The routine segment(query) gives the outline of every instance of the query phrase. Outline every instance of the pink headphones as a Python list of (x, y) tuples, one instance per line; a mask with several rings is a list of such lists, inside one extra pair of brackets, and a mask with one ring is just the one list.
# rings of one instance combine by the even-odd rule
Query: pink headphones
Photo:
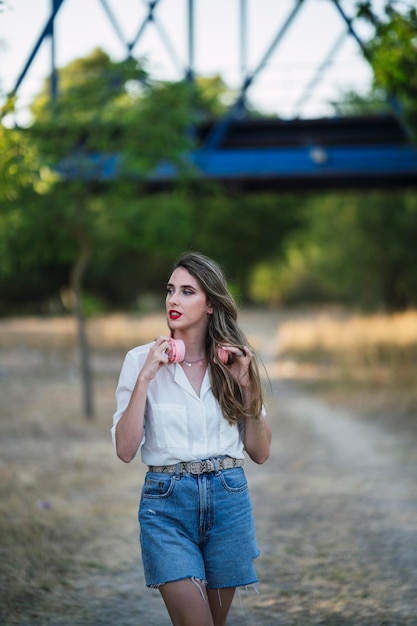
[(183, 341), (179, 339), (177, 340), (170, 338), (170, 349), (168, 353), (168, 360), (170, 363), (181, 362), (185, 359), (185, 345)]
[[(180, 339), (176, 340), (172, 338), (170, 340), (170, 349), (168, 353), (168, 361), (171, 363), (182, 362), (185, 357), (185, 346), (184, 342)], [(221, 347), (217, 347), (217, 355), (219, 359), (223, 364), (227, 364), (229, 359), (229, 352)]]

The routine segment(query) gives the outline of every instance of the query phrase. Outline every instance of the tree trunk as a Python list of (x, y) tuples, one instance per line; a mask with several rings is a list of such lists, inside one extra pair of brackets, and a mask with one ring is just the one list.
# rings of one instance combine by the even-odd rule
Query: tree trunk
[(71, 286), (74, 296), (74, 313), (76, 320), (77, 328), (78, 344), (80, 359), (80, 365), (82, 388), (83, 411), (86, 419), (93, 419), (94, 415), (94, 409), (92, 379), (92, 371), (90, 353), (86, 329), (85, 317), (84, 317), (81, 297), (82, 291), (81, 287), (83, 276), (91, 255), (91, 247), (88, 241), (83, 241), (79, 254), (71, 275)]

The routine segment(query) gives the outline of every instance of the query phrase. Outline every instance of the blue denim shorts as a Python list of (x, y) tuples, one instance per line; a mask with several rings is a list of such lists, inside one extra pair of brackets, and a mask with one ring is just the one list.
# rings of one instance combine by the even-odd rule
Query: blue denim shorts
[(173, 474), (148, 472), (143, 485), (139, 509), (140, 539), (145, 578), (147, 587), (158, 587), (165, 583), (190, 578), (202, 579), (210, 589), (249, 585), (258, 582), (253, 561), (259, 554), (256, 542), (255, 528), (247, 482), (243, 468), (238, 467), (199, 475), (184, 473)]

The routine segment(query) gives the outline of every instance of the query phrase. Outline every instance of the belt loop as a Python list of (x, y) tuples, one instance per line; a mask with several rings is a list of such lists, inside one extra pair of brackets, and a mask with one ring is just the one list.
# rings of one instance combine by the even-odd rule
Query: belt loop
[(175, 466), (175, 475), (176, 479), (177, 479), (181, 478), (182, 470), (182, 466), (181, 462), (178, 462)]
[(214, 467), (215, 473), (216, 474), (218, 474), (220, 470), (219, 469), (219, 465), (218, 460), (220, 460), (216, 457), (210, 457), (210, 459), (209, 459), (212, 463)]

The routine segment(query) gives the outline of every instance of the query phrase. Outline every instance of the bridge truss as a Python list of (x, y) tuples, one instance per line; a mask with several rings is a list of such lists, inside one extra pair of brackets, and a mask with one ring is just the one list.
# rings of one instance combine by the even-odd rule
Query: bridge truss
[[(303, 7), (313, 0), (292, 0), (289, 11), (253, 67), (248, 70), (248, 0), (237, 0), (239, 4), (239, 60), (241, 71), (241, 81), (236, 98), (223, 118), (208, 126), (198, 129), (199, 145), (190, 158), (203, 177), (220, 181), (230, 187), (238, 189), (297, 189), (355, 187), (417, 186), (417, 150), (412, 144), (406, 127), (393, 105), (391, 114), (349, 118), (341, 116), (306, 119), (251, 118), (247, 105), (248, 94), (293, 25)], [(117, 17), (108, 0), (96, 0), (104, 11), (115, 34), (124, 48), (126, 57), (134, 56), (146, 31), (153, 28), (166, 52), (178, 69), (181, 78), (192, 81), (196, 74), (196, 4), (211, 0), (186, 0), (186, 62), (181, 62), (169, 35), (158, 18), (158, 8), (165, 0), (142, 0), (147, 10), (132, 39), (126, 37)], [(56, 42), (55, 21), (66, 0), (51, 0), (50, 14), (9, 95), (10, 99), (16, 97), (34, 60), (43, 44), (49, 40), (51, 55), (51, 99), (59, 98), (59, 84), (56, 63)], [(298, 107), (302, 105), (320, 81), (329, 61), (337, 52), (346, 36), (353, 38), (366, 59), (366, 48), (356, 30), (352, 16), (348, 15), (340, 0), (328, 0), (334, 7), (344, 25), (344, 31), (338, 38), (299, 98)], [(163, 166), (157, 172), (159, 184), (171, 183), (175, 178), (175, 171), (168, 166)], [(104, 176), (115, 170), (110, 158), (104, 168)]]

